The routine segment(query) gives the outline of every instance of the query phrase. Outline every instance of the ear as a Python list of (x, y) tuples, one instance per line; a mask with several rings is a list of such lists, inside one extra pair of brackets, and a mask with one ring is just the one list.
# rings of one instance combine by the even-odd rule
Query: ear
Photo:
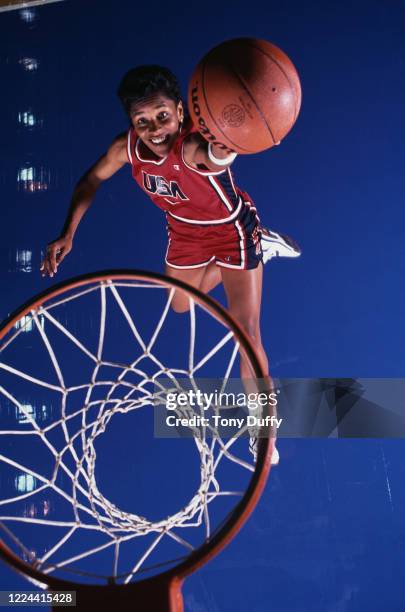
[(179, 122), (183, 122), (184, 118), (184, 111), (183, 102), (180, 100), (177, 107), (177, 111)]

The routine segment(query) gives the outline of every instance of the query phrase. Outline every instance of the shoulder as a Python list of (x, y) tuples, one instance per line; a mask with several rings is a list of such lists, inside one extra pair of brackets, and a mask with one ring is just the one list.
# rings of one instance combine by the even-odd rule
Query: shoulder
[(91, 180), (99, 181), (103, 181), (109, 178), (127, 163), (129, 163), (126, 147), (126, 134), (123, 133), (117, 136), (113, 141), (107, 150), (86, 173), (86, 177)]
[(128, 137), (128, 131), (122, 133), (115, 137), (108, 149), (107, 154), (108, 158), (120, 161), (124, 163), (129, 161), (127, 153)]

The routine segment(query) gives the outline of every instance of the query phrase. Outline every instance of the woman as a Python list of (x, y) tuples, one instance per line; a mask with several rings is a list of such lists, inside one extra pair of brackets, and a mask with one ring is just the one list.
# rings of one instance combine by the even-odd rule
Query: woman
[[(263, 369), (268, 375), (268, 361), (261, 341), (260, 328), (260, 314), (262, 287), (262, 263), (276, 254), (295, 257), (300, 254), (299, 248), (290, 238), (260, 228), (255, 208), (248, 195), (235, 186), (230, 166), (237, 154), (230, 154), (214, 144), (207, 143), (186, 116), (177, 80), (169, 70), (158, 66), (142, 66), (129, 71), (122, 80), (118, 90), (119, 97), (130, 119), (131, 127), (128, 132), (117, 137), (108, 150), (76, 184), (71, 205), (60, 238), (50, 244), (41, 267), (43, 275), (54, 276), (60, 263), (72, 249), (74, 235), (82, 217), (90, 205), (100, 184), (114, 174), (127, 163), (131, 163), (133, 176), (140, 186), (166, 214), (169, 238), (166, 260), (166, 274), (186, 282), (207, 293), (219, 283), (223, 283), (230, 313), (239, 323), (253, 342)], [(172, 303), (174, 310), (181, 312), (188, 310), (188, 298), (178, 291)], [(248, 364), (241, 358), (241, 376), (246, 379), (252, 376)]]

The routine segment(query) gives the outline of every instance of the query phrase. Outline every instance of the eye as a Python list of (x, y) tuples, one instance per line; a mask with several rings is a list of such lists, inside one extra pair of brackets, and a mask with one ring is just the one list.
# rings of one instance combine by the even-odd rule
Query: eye
[(146, 120), (144, 118), (140, 118), (136, 121), (137, 125), (142, 126), (146, 124)]
[(164, 111), (163, 110), (160, 114), (159, 112), (158, 118), (159, 120), (163, 120), (167, 119), (168, 115), (169, 115), (168, 112)]

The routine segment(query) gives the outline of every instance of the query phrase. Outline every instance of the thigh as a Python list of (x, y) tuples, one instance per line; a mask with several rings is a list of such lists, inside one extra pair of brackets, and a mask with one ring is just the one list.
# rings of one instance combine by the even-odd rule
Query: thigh
[[(168, 265), (166, 267), (166, 276), (177, 279), (189, 284), (195, 288), (199, 288), (206, 271), (206, 266), (193, 269), (182, 269), (174, 268)], [(171, 304), (173, 309), (177, 312), (185, 312), (189, 310), (189, 299), (186, 293), (177, 290), (174, 296)]]

